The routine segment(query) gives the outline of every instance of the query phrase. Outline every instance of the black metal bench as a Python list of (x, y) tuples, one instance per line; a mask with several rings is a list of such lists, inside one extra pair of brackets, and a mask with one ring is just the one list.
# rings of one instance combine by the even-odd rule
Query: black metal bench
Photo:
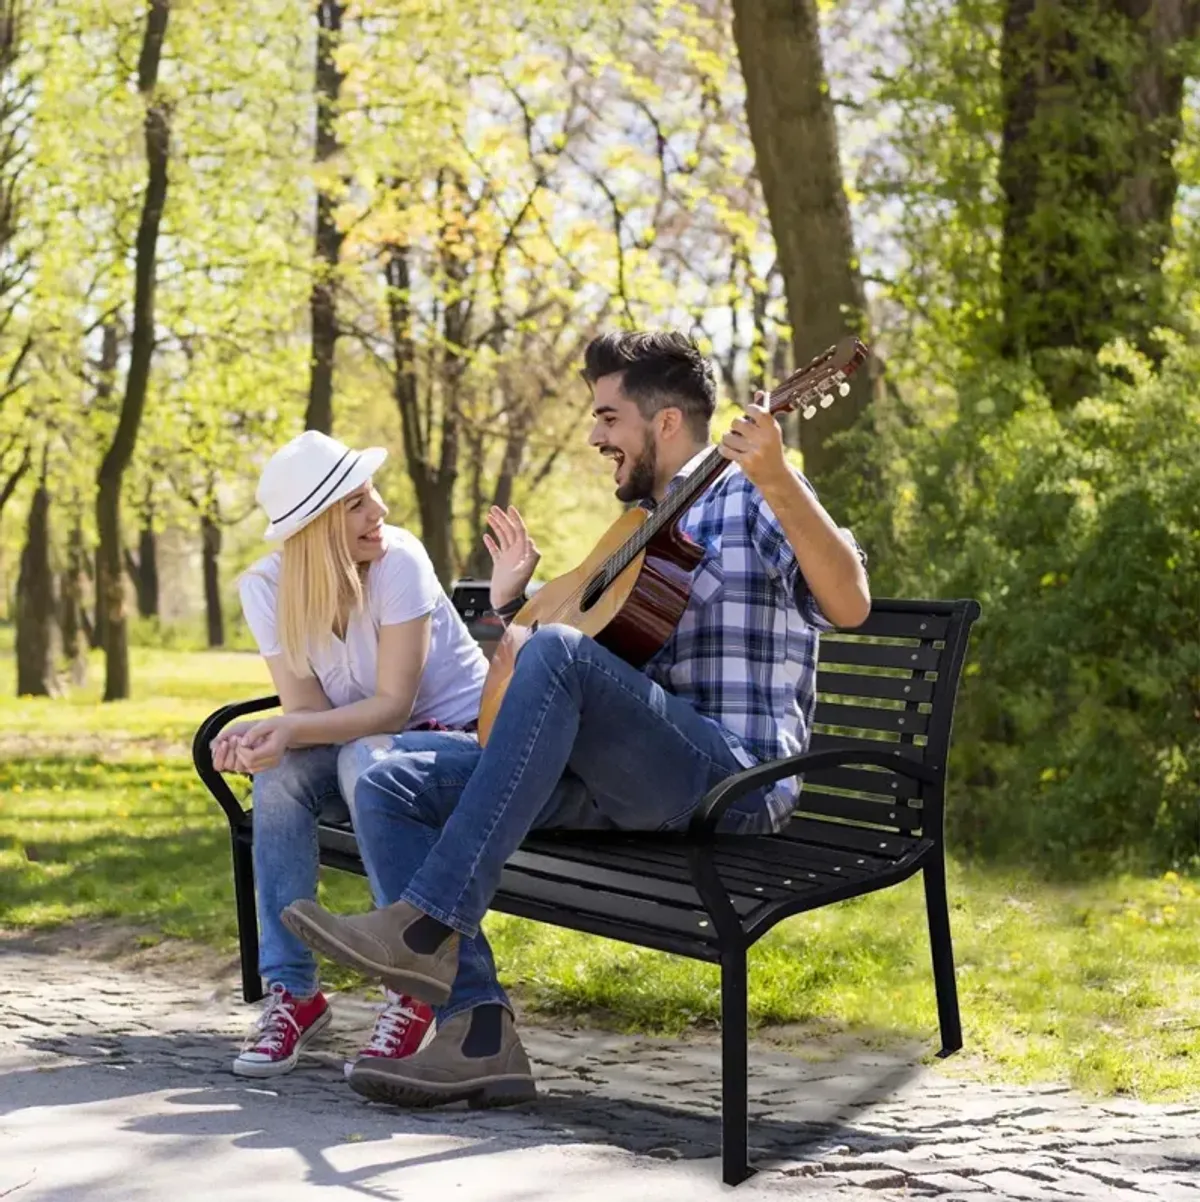
[[(723, 1090), (723, 1181), (736, 1185), (748, 1176), (747, 1057), (747, 949), (783, 918), (877, 890), (923, 872), (943, 1057), (962, 1047), (949, 918), (943, 840), (943, 805), (954, 702), (971, 626), (981, 612), (977, 601), (876, 600), (866, 623), (855, 631), (822, 637), (816, 727), (808, 754), (748, 769), (724, 782), (703, 799), (687, 835), (542, 833), (531, 836), (507, 864), (493, 907), (501, 912), (721, 964)], [(251, 1002), (262, 997), (251, 850), (252, 816), (212, 766), (209, 743), (228, 722), (278, 705), (277, 697), (265, 697), (222, 707), (205, 720), (194, 739), (193, 758), (200, 777), (221, 805), (231, 825), (244, 998)], [(799, 773), (805, 778), (796, 814), (784, 832), (769, 836), (725, 836), (714, 833), (717, 821), (731, 802), (751, 789)], [(321, 863), (363, 874), (354, 834), (347, 825), (320, 827)]]

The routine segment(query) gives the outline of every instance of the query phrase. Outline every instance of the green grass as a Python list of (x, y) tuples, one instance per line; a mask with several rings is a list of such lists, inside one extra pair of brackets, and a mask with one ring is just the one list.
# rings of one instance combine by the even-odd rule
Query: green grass
[[(138, 651), (133, 656), (134, 699), (114, 705), (98, 705), (99, 664), (90, 688), (66, 700), (0, 700), (0, 925), (46, 927), (74, 920), (107, 918), (147, 929), (149, 941), (162, 935), (197, 940), (232, 951), (235, 939), (227, 827), (182, 754), (199, 719), (219, 703), (265, 690), (268, 678), (252, 655)], [(968, 1055), (946, 1062), (946, 1069), (1011, 1080), (1064, 1080), (1090, 1091), (1169, 1099), (1200, 1091), (1200, 898), (1195, 880), (1120, 878), (1063, 887), (1029, 877), (952, 864), (949, 885)], [(912, 883), (787, 922), (751, 952), (751, 1010), (762, 1033), (798, 1041), (805, 1054), (826, 1055), (842, 1034), (880, 1044), (915, 1038), (935, 1050), (936, 1018), (920, 884)], [(502, 916), (491, 916), (487, 924), (505, 978), (526, 1006), (550, 1015), (583, 1017), (625, 1029), (672, 1033), (716, 1024), (719, 1014), (718, 976), (709, 966)], [(362, 880), (327, 872), (322, 897), (336, 909), (360, 909), (368, 903)], [(0, 676), (11, 680), (12, 657), (0, 643)]]
[[(10, 691), (0, 698), (0, 755), (32, 735), (42, 746), (64, 743), (76, 749), (102, 740), (108, 753), (119, 747), (131, 752), (156, 751), (166, 744), (189, 745), (199, 719), (225, 702), (274, 692), (262, 658), (252, 652), (166, 651), (134, 647), (130, 651), (132, 699), (101, 706), (104, 678), (103, 660), (99, 653), (91, 654), (87, 684), (58, 698), (15, 697)], [(0, 628), (0, 681), (10, 690), (15, 679), (11, 628)]]
[[(969, 1071), (989, 1078), (1018, 1081), (1063, 1080), (1089, 1091), (1157, 1098), (1180, 1097), (1200, 1090), (1200, 907), (1194, 882), (1121, 878), (1061, 889), (1036, 880), (951, 865), (952, 916), (966, 1044)], [(758, 1024), (803, 1024), (802, 1035), (843, 1032), (881, 1044), (914, 1036), (936, 1050), (936, 1018), (921, 885), (913, 882), (783, 923), (751, 950), (750, 1007)], [(514, 919), (491, 920), (497, 958), (538, 1004), (558, 1013), (605, 1010), (624, 1028), (675, 1032), (694, 1022), (715, 1024), (719, 1016), (719, 978), (714, 968), (541, 927), (530, 933)]]

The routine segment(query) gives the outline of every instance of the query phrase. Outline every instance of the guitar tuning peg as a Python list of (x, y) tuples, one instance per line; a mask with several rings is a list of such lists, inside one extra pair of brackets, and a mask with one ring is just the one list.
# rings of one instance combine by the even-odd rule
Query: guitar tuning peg
[(849, 395), (851, 389), (849, 383), (843, 380), (838, 387), (838, 393), (840, 397), (844, 398)]
[(802, 412), (805, 419), (810, 419), (815, 415), (817, 411), (815, 406), (809, 405), (804, 408)]
[(834, 398), (831, 394), (825, 394), (820, 397), (819, 404), (821, 408), (827, 408), (832, 405)]

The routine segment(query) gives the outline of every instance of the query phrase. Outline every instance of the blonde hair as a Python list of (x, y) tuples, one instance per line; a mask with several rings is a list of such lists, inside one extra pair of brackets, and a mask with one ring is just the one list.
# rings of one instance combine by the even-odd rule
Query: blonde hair
[(349, 547), (345, 529), (344, 502), (332, 506), (298, 532), (284, 541), (277, 599), (277, 632), (284, 660), (291, 671), (302, 677), (311, 676), (310, 651), (327, 647), (331, 641), (335, 622), (362, 607), (364, 599), (363, 583)]

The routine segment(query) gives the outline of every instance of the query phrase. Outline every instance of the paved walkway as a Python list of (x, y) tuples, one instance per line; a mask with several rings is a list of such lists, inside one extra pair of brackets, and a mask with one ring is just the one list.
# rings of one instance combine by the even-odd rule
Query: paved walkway
[(718, 1183), (719, 1052), (714, 1042), (676, 1042), (527, 1027), (524, 1034), (543, 1091), (539, 1104), (508, 1111), (402, 1112), (361, 1102), (342, 1081), (341, 1056), (371, 1025), (370, 1004), (348, 996), (334, 1002), (340, 1033), (292, 1075), (272, 1083), (248, 1083), (229, 1075), (227, 1064), (251, 1013), (224, 989), (190, 988), (164, 978), (8, 941), (0, 944), (0, 1199), (16, 1202), (173, 1202), (451, 1198), (459, 1202), (590, 1202), (803, 1199), (807, 1202), (870, 1202), (926, 1197), (945, 1202), (1081, 1199), (1085, 1202), (1200, 1202), (1200, 1105), (1152, 1106), (1131, 1102), (1089, 1103), (1056, 1088), (994, 1088), (948, 1079), (895, 1056), (866, 1054), (821, 1064), (752, 1048), (752, 1142), (761, 1171), (734, 1194)]

